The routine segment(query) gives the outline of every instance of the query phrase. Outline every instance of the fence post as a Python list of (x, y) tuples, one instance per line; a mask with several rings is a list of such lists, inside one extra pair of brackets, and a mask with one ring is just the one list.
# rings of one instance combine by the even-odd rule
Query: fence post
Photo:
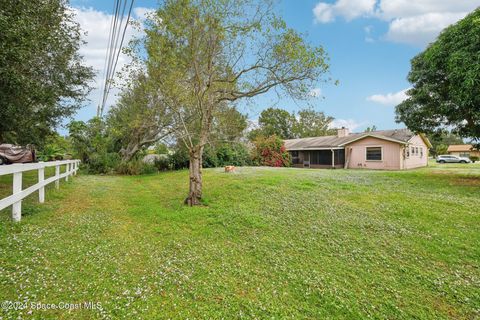
[[(45, 177), (44, 174), (45, 170), (44, 167), (42, 167), (38, 169), (38, 183), (43, 183)], [(39, 188), (39, 201), (40, 203), (44, 203), (45, 199), (45, 189), (43, 186)], [(41, 162), (39, 163), (44, 163), (42, 162)]]
[(69, 179), (69, 170), (70, 164), (68, 163), (66, 164), (66, 168), (65, 173), (66, 171), (65, 181), (68, 181)]
[(74, 166), (75, 170), (74, 171), (74, 175), (77, 175), (78, 167), (78, 163), (79, 162), (75, 161)]
[(55, 185), (56, 189), (59, 189), (60, 177), (59, 178), (60, 174), (60, 167), (61, 166), (57, 165), (55, 167), (55, 178), (56, 176)]
[[(15, 172), (13, 175), (13, 195), (22, 191), (22, 172)], [(21, 213), (22, 201), (20, 198), (20, 200), (13, 204), (12, 207), (12, 219), (16, 222), (20, 221), (21, 219)]]

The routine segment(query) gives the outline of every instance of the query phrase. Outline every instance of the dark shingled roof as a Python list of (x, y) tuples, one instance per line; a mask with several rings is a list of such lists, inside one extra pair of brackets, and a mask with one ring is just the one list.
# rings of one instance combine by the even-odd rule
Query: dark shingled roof
[(287, 150), (298, 150), (309, 149), (324, 148), (341, 147), (355, 140), (358, 140), (364, 137), (370, 136), (401, 143), (407, 143), (415, 134), (407, 129), (395, 129), (393, 130), (383, 130), (360, 133), (352, 133), (345, 137), (330, 136), (326, 136), (305, 138), (285, 140), (285, 146)]

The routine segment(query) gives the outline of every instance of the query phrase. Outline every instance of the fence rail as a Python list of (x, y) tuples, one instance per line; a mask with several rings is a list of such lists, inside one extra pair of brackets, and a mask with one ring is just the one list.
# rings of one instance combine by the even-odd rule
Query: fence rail
[[(13, 174), (13, 182), (12, 195), (11, 195), (0, 200), (0, 211), (12, 205), (12, 219), (15, 221), (20, 221), (21, 217), (22, 199), (35, 192), (38, 191), (39, 201), (42, 204), (45, 200), (45, 186), (55, 181), (56, 188), (59, 188), (60, 179), (64, 178), (68, 182), (69, 176), (77, 174), (80, 160), (64, 160), (62, 161), (55, 161), (34, 163), (5, 165), (0, 166), (0, 176), (9, 174)], [(38, 170), (38, 183), (22, 190), (22, 182), (23, 172), (30, 171), (33, 170)], [(55, 167), (55, 175), (49, 178), (45, 179), (45, 167)], [(61, 174), (61, 167), (65, 165), (65, 170)]]

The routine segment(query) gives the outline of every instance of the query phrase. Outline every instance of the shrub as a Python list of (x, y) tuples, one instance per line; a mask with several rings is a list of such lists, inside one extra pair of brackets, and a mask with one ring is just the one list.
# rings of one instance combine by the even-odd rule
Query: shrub
[(127, 162), (120, 162), (115, 170), (120, 174), (133, 175), (150, 174), (158, 172), (158, 171), (157, 167), (153, 164), (144, 163), (141, 159), (133, 159)]
[(251, 158), (249, 152), (247, 148), (244, 144), (240, 143), (235, 143), (231, 144), (224, 144), (218, 147), (217, 151), (217, 155), (219, 166), (231, 165), (240, 166), (251, 165)]
[(171, 170), (171, 165), (169, 156), (166, 154), (160, 154), (158, 158), (155, 159), (153, 164), (159, 172), (160, 171), (164, 171)]
[(254, 141), (255, 147), (253, 158), (255, 164), (259, 165), (277, 167), (286, 167), (290, 166), (291, 162), (291, 158), (289, 154), (286, 150), (283, 140), (274, 135), (269, 137), (259, 137)]
[(478, 156), (470, 156), (470, 160), (474, 163), (477, 161), (479, 161), (480, 159)]
[(177, 148), (174, 153), (169, 156), (170, 168), (170, 169), (175, 170), (183, 169), (189, 167), (189, 158), (188, 151), (187, 151), (183, 148)]
[(204, 152), (202, 158), (202, 166), (205, 168), (211, 168), (218, 167), (219, 163), (216, 151), (213, 147), (212, 147), (208, 145), (204, 148)]
[(92, 153), (88, 158), (88, 159), (84, 164), (86, 169), (88, 173), (97, 174), (95, 173), (106, 174), (113, 172), (120, 162), (120, 156), (116, 153)]

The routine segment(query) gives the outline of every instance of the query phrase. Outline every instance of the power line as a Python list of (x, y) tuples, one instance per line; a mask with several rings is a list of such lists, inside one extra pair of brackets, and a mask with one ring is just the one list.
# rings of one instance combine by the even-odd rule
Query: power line
[[(124, 40), (126, 32), (126, 30), (130, 20), (132, 8), (133, 8), (134, 0), (132, 0), (130, 4), (127, 20), (124, 26), (123, 32), (120, 43), (120, 47), (118, 51), (117, 50), (117, 55), (115, 59), (115, 62), (113, 67), (113, 71), (115, 70), (119, 59), (119, 57)], [(111, 83), (109, 83), (109, 86), (107, 92), (107, 96), (111, 88)], [(113, 78), (113, 73), (112, 76)]]
[(123, 23), (128, 0), (114, 0), (114, 15), (112, 16), (111, 27), (109, 33), (109, 37), (107, 50), (105, 59), (104, 72), (104, 81), (102, 87), (102, 97), (97, 110), (97, 116), (102, 117), (111, 87), (112, 80), (114, 76), (119, 57), (123, 44), (127, 27), (129, 23), (133, 6), (135, 0), (131, 0), (128, 13), (127, 19), (125, 23)]
[[(114, 26), (114, 22), (116, 19), (116, 14), (117, 0), (114, 0), (114, 4), (111, 12), (115, 12), (110, 23), (109, 33), (108, 44), (106, 52), (104, 65), (102, 79), (104, 78), (107, 79), (107, 66), (109, 63), (109, 54), (111, 47), (110, 42), (111, 44), (112, 35)], [(100, 110), (102, 105), (103, 99), (105, 92), (105, 83), (102, 82), (102, 95), (99, 101), (99, 103), (97, 109), (97, 116), (100, 116)]]

